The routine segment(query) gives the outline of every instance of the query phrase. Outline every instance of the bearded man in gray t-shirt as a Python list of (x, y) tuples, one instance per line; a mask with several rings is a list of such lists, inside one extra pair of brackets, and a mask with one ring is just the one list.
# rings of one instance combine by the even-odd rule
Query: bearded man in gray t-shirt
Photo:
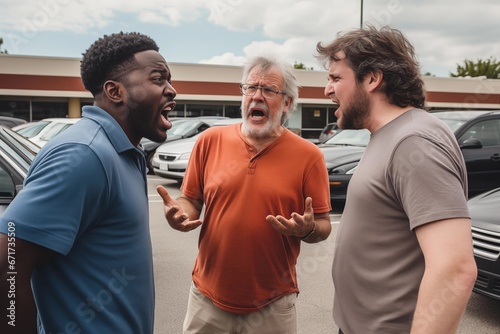
[(470, 220), (467, 205), (467, 175), (464, 161), (454, 135), (446, 125), (424, 110), (425, 93), (413, 47), (400, 31), (387, 27), (379, 29), (368, 27), (343, 34), (327, 45), (317, 44), (318, 57), (329, 71), (329, 80), (324, 94), (339, 106), (335, 113), (340, 129), (368, 129), (371, 133), (371, 139), (349, 185), (345, 207), (338, 230), (333, 267), (333, 277), (335, 289), (333, 316), (336, 323), (344, 334), (372, 333), (394, 334), (409, 333), (455, 333), (471, 293), (477, 272), (473, 256)]

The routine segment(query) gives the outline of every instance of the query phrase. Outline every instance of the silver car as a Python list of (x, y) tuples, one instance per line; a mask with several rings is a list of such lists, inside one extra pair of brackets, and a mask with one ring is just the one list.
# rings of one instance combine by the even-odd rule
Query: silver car
[[(177, 140), (173, 142), (160, 145), (156, 150), (151, 161), (154, 174), (166, 178), (176, 180), (180, 183), (182, 182), (192, 150), (196, 141), (201, 133), (189, 138)], [(238, 118), (223, 120), (213, 123), (212, 126), (223, 126), (231, 124), (241, 123), (243, 119)]]

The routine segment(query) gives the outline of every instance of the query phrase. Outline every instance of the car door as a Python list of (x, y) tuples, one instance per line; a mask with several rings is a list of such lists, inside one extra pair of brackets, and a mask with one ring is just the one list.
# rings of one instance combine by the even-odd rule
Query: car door
[[(478, 194), (496, 187), (500, 187), (500, 117), (481, 120), (473, 123), (458, 136), (458, 141), (461, 146), (463, 155), (466, 163), (468, 173), (469, 195), (471, 197)], [(478, 146), (467, 147), (467, 140), (476, 139), (482, 144)]]

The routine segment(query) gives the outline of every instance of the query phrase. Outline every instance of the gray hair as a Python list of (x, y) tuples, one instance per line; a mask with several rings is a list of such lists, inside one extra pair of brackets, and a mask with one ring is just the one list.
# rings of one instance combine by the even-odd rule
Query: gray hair
[(294, 74), (294, 67), (285, 61), (275, 56), (266, 55), (264, 56), (258, 56), (251, 59), (246, 63), (243, 71), (242, 84), (246, 83), (249, 75), (252, 70), (256, 68), (262, 71), (266, 71), (272, 69), (277, 69), (282, 74), (284, 81), (283, 91), (286, 97), (292, 98), (289, 110), (287, 113), (287, 119), (295, 109), (297, 104), (299, 87), (298, 82)]

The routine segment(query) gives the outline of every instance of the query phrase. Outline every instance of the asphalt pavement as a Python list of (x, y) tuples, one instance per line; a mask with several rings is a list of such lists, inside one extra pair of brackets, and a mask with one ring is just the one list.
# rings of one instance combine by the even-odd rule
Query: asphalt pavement
[[(150, 208), (150, 226), (153, 245), (153, 251), (155, 271), (156, 297), (155, 334), (182, 334), (182, 326), (187, 304), (187, 298), (191, 281), (191, 273), (197, 252), (197, 245), (199, 229), (185, 233), (179, 232), (170, 228), (163, 215), (163, 204), (155, 189), (158, 184), (164, 185), (173, 198), (179, 195), (179, 187), (177, 182), (154, 176), (148, 176), (148, 188)], [(303, 243), (297, 266), (299, 288), (301, 292), (297, 301), (299, 329), (297, 334), (335, 334), (339, 331), (332, 318), (333, 290), (333, 285), (331, 277), (331, 265), (333, 258), (334, 244), (340, 213), (332, 211), (332, 233), (328, 239), (318, 244), (309, 244)], [(489, 298), (473, 293), (457, 334), (500, 334), (500, 301)]]

